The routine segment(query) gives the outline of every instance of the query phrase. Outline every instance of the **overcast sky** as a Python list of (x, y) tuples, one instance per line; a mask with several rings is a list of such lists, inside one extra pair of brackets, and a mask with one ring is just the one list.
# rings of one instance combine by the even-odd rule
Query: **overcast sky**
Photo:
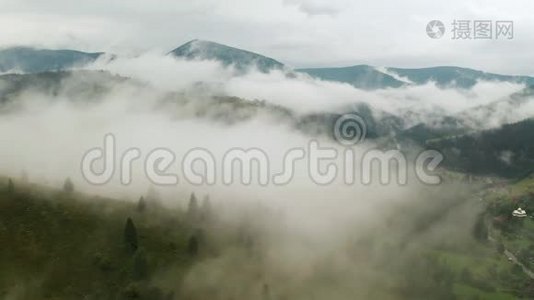
[[(68, 48), (89, 51), (103, 51), (121, 54), (135, 54), (147, 51), (166, 52), (192, 39), (206, 39), (264, 54), (295, 67), (328, 66), (344, 66), (364, 63), (379, 66), (418, 67), (440, 65), (453, 65), (471, 67), (494, 72), (534, 75), (534, 0), (496, 0), (474, 1), (463, 0), (429, 1), (422, 0), (406, 1), (290, 0), (197, 0), (193, 1), (159, 0), (96, 0), (86, 1), (62, 0), (0, 0), (0, 46), (29, 45), (50, 48)], [(514, 21), (514, 39), (452, 40), (452, 22), (456, 20), (510, 20)], [(442, 20), (447, 29), (442, 39), (430, 39), (425, 32), (427, 23), (432, 19)]]

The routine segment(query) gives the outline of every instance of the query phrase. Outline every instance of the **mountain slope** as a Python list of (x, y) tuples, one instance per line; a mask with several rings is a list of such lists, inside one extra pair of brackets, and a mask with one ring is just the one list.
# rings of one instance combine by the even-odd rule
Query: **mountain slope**
[[(365, 89), (396, 88), (408, 85), (419, 85), (434, 81), (439, 87), (470, 88), (479, 80), (508, 82), (534, 85), (534, 77), (502, 75), (472, 69), (449, 66), (444, 66), (414, 69), (388, 67), (381, 70), (369, 65), (356, 65), (347, 67), (321, 68), (308, 68), (296, 69), (296, 71), (324, 80), (351, 84), (355, 87)], [(28, 47), (14, 47), (0, 50), (0, 72), (13, 72), (36, 73), (40, 72), (64, 70), (83, 66), (94, 61), (103, 54), (102, 52), (90, 53), (72, 50), (59, 50), (39, 49)], [(168, 53), (181, 58), (203, 60), (216, 60), (227, 66), (234, 66), (240, 73), (254, 67), (265, 73), (273, 70), (281, 70), (286, 68), (282, 63), (272, 58), (253, 52), (228, 46), (214, 42), (195, 39), (186, 43)]]
[(482, 130), (495, 129), (501, 128), (503, 124), (514, 124), (528, 119), (532, 117), (531, 108), (534, 104), (534, 89), (530, 86), (518, 92), (505, 97), (499, 100), (467, 109), (453, 115), (447, 115), (422, 123), (417, 124), (403, 131), (401, 135), (409, 138), (423, 144), (430, 140), (438, 140), (450, 137), (464, 135), (468, 133)]
[[(253, 100), (221, 95), (203, 98), (192, 97), (183, 92), (167, 93), (158, 103), (158, 107), (175, 118), (193, 118), (204, 119), (228, 125), (249, 121), (257, 117), (268, 118), (276, 123), (283, 124), (293, 127), (305, 134), (314, 136), (321, 135), (333, 138), (334, 126), (337, 119), (344, 113), (356, 113), (365, 119), (367, 129), (367, 138), (375, 138), (383, 136), (404, 127), (402, 119), (364, 104), (347, 106), (342, 112), (333, 113), (327, 112), (318, 112), (307, 114), (296, 114), (290, 109), (259, 100)], [(95, 105), (107, 100), (109, 94), (114, 87), (135, 88), (142, 84), (134, 79), (123, 77), (104, 71), (74, 70), (57, 72), (44, 72), (36, 74), (10, 74), (0, 75), (0, 111), (12, 111), (20, 108), (25, 91), (29, 90), (45, 99), (67, 98), (74, 103), (81, 103), (85, 105)], [(377, 118), (375, 114), (382, 117)]]
[(415, 84), (424, 84), (433, 81), (439, 86), (448, 86), (464, 88), (469, 88), (476, 84), (478, 80), (491, 81), (499, 81), (519, 83), (530, 85), (534, 84), (534, 78), (526, 76), (517, 76), (501, 75), (492, 73), (488, 73), (476, 70), (451, 66), (441, 66), (437, 67), (433, 67), (416, 69), (390, 68), (387, 68), (387, 71), (392, 72), (402, 77)]
[(313, 77), (318, 78), (323, 80), (347, 83), (359, 88), (367, 89), (388, 88), (395, 88), (403, 86), (405, 83), (394, 78), (394, 77), (376, 70), (374, 67), (366, 65), (355, 65), (355, 66), (335, 68), (315, 68), (297, 69), (296, 71), (308, 74)]
[(75, 67), (79, 67), (94, 61), (104, 53), (89, 53), (71, 50), (56, 50), (38, 49), (26, 47), (14, 47), (0, 50), (0, 72), (19, 71), (27, 73), (35, 73), (39, 72), (63, 70)]
[(227, 66), (231, 65), (240, 71), (244, 71), (252, 67), (256, 67), (263, 72), (268, 72), (275, 69), (283, 69), (285, 65), (271, 58), (252, 52), (232, 47), (209, 41), (197, 40), (193, 40), (173, 50), (168, 54), (188, 59), (212, 60), (216, 60)]
[(476, 84), (479, 80), (488, 81), (496, 81), (518, 83), (529, 85), (534, 85), (534, 78), (527, 76), (518, 76), (494, 74), (472, 69), (450, 66), (445, 66), (414, 69), (395, 68), (389, 67), (383, 72), (371, 66), (365, 65), (356, 65), (356, 66), (333, 68), (313, 68), (297, 69), (297, 71), (309, 74), (313, 77), (325, 80), (337, 82), (348, 83), (358, 88), (368, 89), (389, 88), (395, 88), (407, 85), (421, 85), (430, 82), (434, 82), (441, 87), (464, 88), (470, 88)]
[(113, 88), (123, 83), (131, 82), (133, 80), (103, 71), (81, 70), (71, 70), (69, 71), (54, 71), (25, 74), (8, 74), (0, 75), (0, 106), (7, 103), (16, 103), (25, 92), (29, 90), (44, 95), (48, 98), (53, 99), (50, 95), (57, 95), (61, 93), (73, 101), (79, 101), (85, 103), (91, 103), (101, 98)]
[[(6, 179), (0, 176), (0, 243), (10, 246), (0, 248), (0, 299), (141, 299), (160, 300), (175, 299), (171, 287), (166, 287), (150, 282), (150, 278), (166, 267), (173, 268), (177, 284), (180, 279), (198, 259), (187, 253), (187, 240), (191, 231), (191, 225), (183, 221), (185, 213), (178, 210), (171, 211), (152, 204), (147, 211), (139, 212), (134, 203), (76, 193), (68, 193), (39, 186), (15, 181), (14, 192), (7, 192), (4, 183)], [(124, 224), (128, 217), (133, 219), (138, 231), (137, 240), (139, 248), (133, 255), (124, 245)]]
[(496, 175), (505, 177), (516, 178), (526, 173), (532, 172), (534, 164), (534, 119), (528, 119), (517, 123), (505, 125), (499, 128), (460, 135), (453, 136), (432, 140), (426, 140), (427, 146), (440, 151), (444, 154), (445, 158), (444, 164), (449, 168), (475, 174), (486, 175)]
[(534, 104), (534, 90), (532, 86), (530, 86), (518, 92), (493, 102), (479, 106), (473, 107), (458, 114), (456, 117), (463, 120), (465, 124), (474, 128), (486, 128), (495, 127), (499, 124), (508, 124), (515, 123), (528, 118), (532, 117), (532, 108)]

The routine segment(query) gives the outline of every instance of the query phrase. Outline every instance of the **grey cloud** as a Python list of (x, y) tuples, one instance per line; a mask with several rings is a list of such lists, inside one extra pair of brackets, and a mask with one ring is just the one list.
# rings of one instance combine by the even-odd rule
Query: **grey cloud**
[(288, 5), (296, 5), (300, 11), (304, 13), (312, 16), (317, 15), (325, 15), (334, 16), (341, 12), (347, 6), (345, 1), (335, 1), (313, 0), (284, 0), (284, 3)]

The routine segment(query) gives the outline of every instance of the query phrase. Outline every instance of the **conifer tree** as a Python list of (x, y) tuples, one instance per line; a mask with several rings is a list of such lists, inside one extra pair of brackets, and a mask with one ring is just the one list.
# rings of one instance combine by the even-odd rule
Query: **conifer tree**
[(137, 207), (137, 211), (140, 212), (144, 212), (146, 208), (146, 203), (143, 196), (141, 196), (138, 201)]
[(199, 248), (199, 243), (198, 238), (194, 235), (193, 235), (189, 238), (188, 242), (187, 251), (190, 255), (195, 256), (198, 254)]
[(131, 253), (135, 252), (137, 250), (138, 246), (137, 231), (135, 226), (131, 218), (128, 218), (125, 225), (124, 232), (124, 241), (127, 248)]
[(198, 205), (196, 197), (194, 193), (192, 193), (189, 201), (187, 214), (190, 220), (196, 220), (198, 216)]

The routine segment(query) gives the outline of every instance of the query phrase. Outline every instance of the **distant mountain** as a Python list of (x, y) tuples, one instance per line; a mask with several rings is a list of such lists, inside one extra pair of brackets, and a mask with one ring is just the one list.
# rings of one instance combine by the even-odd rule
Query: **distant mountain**
[(71, 50), (56, 50), (38, 49), (27, 47), (14, 47), (0, 50), (0, 72), (19, 71), (27, 73), (36, 73), (40, 72), (64, 70), (85, 65), (94, 61), (104, 53), (89, 53)]
[[(470, 88), (479, 80), (519, 83), (534, 87), (534, 77), (502, 75), (472, 69), (450, 66), (444, 66), (414, 69), (385, 67), (379, 68), (367, 65), (356, 65), (347, 67), (303, 68), (294, 71), (304, 73), (316, 78), (329, 81), (347, 83), (357, 88), (368, 89), (398, 88), (404, 86), (425, 84), (429, 82), (435, 82), (439, 87)], [(103, 54), (102, 52), (90, 53), (72, 50), (58, 50), (38, 49), (27, 47), (15, 47), (0, 50), (0, 72), (20, 71), (26, 73), (66, 70), (76, 67), (81, 67), (94, 61)], [(251, 68), (256, 68), (262, 72), (268, 72), (272, 70), (289, 70), (282, 63), (272, 58), (248, 51), (209, 41), (195, 39), (173, 50), (169, 54), (180, 58), (202, 60), (217, 60), (225, 66), (232, 66), (243, 73)], [(288, 71), (288, 75), (295, 74)]]
[(347, 83), (359, 88), (365, 89), (392, 88), (397, 88), (406, 84), (406, 83), (396, 79), (392, 76), (379, 71), (372, 66), (364, 65), (357, 65), (349, 67), (329, 68), (314, 68), (298, 69), (295, 71), (305, 73), (315, 78), (323, 80)]
[(452, 87), (469, 88), (476, 84), (478, 80), (491, 81), (499, 81), (519, 83), (530, 85), (534, 85), (534, 78), (526, 76), (514, 76), (494, 74), (471, 69), (449, 66), (441, 66), (437, 67), (433, 67), (416, 69), (390, 68), (385, 69), (390, 73), (394, 73), (409, 82), (415, 84), (424, 84), (433, 81), (439, 86), (446, 87)]
[(268, 72), (275, 69), (283, 69), (284, 65), (276, 60), (256, 53), (232, 47), (209, 41), (199, 40), (193, 40), (173, 50), (169, 53), (177, 57), (180, 57), (188, 59), (211, 60), (216, 60), (227, 66), (231, 65), (240, 71), (245, 71), (254, 66), (263, 72)]
[[(294, 70), (316, 78), (329, 81), (347, 83), (357, 88), (368, 89), (396, 88), (409, 85), (419, 85), (434, 82), (441, 87), (464, 88), (470, 88), (481, 80), (520, 83), (528, 85), (534, 85), (534, 77), (524, 76), (516, 76), (495, 74), (472, 69), (450, 66), (443, 66), (413, 69), (385, 67), (387, 68), (378, 68), (367, 65), (357, 65), (346, 67), (304, 68)], [(259, 54), (244, 50), (209, 41), (199, 40), (193, 40), (169, 52), (170, 54), (188, 59), (207, 59), (220, 61), (225, 66), (232, 65), (240, 71), (245, 71), (253, 66), (257, 67), (260, 71), (265, 72), (275, 69), (283, 69), (284, 65), (277, 60)]]
[(422, 85), (430, 82), (434, 82), (441, 87), (464, 88), (470, 88), (476, 84), (479, 80), (488, 81), (496, 81), (518, 83), (529, 85), (534, 85), (534, 78), (526, 76), (518, 76), (502, 75), (465, 68), (450, 66), (433, 67), (416, 69), (390, 68), (379, 69), (368, 65), (355, 65), (357, 66), (333, 68), (313, 68), (297, 69), (296, 71), (302, 72), (319, 79), (337, 82), (348, 83), (358, 88), (367, 89), (394, 88), (409, 85)]

